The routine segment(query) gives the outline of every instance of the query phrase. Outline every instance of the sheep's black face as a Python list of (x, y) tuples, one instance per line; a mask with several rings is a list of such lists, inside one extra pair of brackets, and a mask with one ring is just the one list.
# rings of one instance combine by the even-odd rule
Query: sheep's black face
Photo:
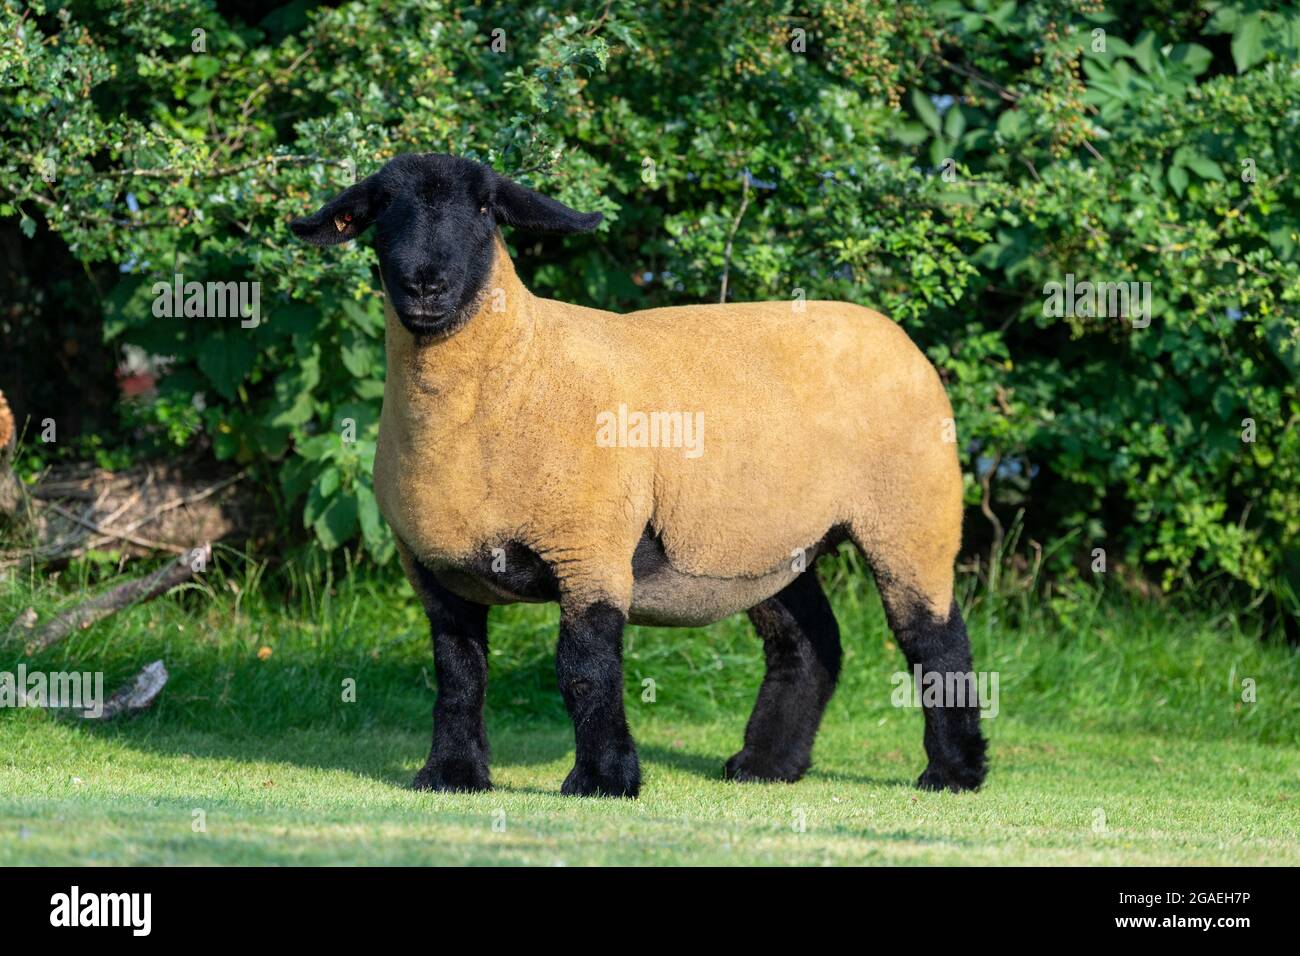
[(385, 201), (375, 219), (376, 243), (385, 290), (399, 319), (412, 333), (447, 332), (473, 315), (475, 302), (492, 268), (494, 224), (490, 171), (476, 162), (440, 156), (405, 157), (391, 161), (379, 175)]
[(450, 334), (474, 315), (492, 268), (494, 237), (498, 222), (538, 232), (566, 233), (591, 230), (604, 218), (598, 213), (582, 214), (517, 184), (474, 161), (436, 154), (407, 154), (391, 160), (382, 170), (340, 194), (311, 216), (293, 221), (290, 228), (301, 238), (316, 245), (330, 245), (352, 239), (374, 224), (382, 279), (394, 311), (406, 329), (416, 334)]

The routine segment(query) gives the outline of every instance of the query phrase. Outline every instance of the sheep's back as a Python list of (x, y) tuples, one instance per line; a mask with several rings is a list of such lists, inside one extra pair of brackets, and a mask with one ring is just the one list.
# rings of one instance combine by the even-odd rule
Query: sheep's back
[(753, 303), (663, 308), (619, 315), (569, 307), (556, 317), (554, 358), (564, 367), (563, 380), (575, 383), (575, 427), (591, 430), (601, 412), (679, 413), (703, 421), (703, 441), (697, 456), (675, 447), (599, 449), (589, 461), (612, 474), (607, 497), (633, 518), (646, 515), (675, 569), (694, 575), (757, 576), (789, 562), (794, 551), (814, 545), (836, 526), (868, 526), (895, 497), (911, 496), (931, 485), (950, 498), (954, 477), (960, 494), (949, 404), (933, 367), (900, 327), (880, 314), (853, 304), (815, 301), (804, 303)]

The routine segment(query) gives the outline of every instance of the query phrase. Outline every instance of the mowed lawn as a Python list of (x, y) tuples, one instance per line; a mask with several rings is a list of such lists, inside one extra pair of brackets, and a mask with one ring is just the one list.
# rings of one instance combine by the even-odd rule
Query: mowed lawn
[[(911, 785), (924, 766), (920, 711), (892, 706), (893, 674), (903, 668), (866, 575), (849, 556), (821, 567), (840, 618), (846, 649), (843, 677), (818, 739), (813, 770), (797, 785), (723, 782), (721, 764), (738, 748), (762, 669), (760, 646), (742, 617), (697, 631), (631, 629), (626, 650), (628, 714), (643, 759), (643, 792), (637, 801), (562, 798), (557, 791), (572, 761), (572, 736), (553, 677), (554, 608), (494, 610), (488, 713), (496, 790), (478, 795), (425, 794), (406, 789), (428, 750), (432, 668), (425, 626), (410, 592), (389, 578), (356, 574), (331, 585), (301, 575), (287, 600), (247, 571), (242, 578), (214, 572), (202, 589), (131, 610), (67, 641), (28, 668), (104, 670), (110, 690), (150, 659), (163, 658), (174, 676), (153, 711), (116, 725), (94, 726), (39, 710), (0, 710), (0, 864), (953, 864), (1300, 864), (1300, 668), (1295, 647), (1262, 642), (1227, 613), (1195, 615), (1096, 592), (1051, 605), (966, 596), (978, 668), (999, 675), (999, 716), (985, 721), (993, 767), (982, 792), (962, 795), (922, 793)], [(33, 603), (46, 612), (82, 584), (73, 572), (57, 586), (31, 581), (0, 593), (0, 634), (16, 612)], [(0, 651), (0, 670), (15, 670), (22, 653), (11, 645)], [(1242, 702), (1243, 680), (1253, 681), (1256, 702)], [(355, 681), (356, 702), (343, 701), (347, 680)]]

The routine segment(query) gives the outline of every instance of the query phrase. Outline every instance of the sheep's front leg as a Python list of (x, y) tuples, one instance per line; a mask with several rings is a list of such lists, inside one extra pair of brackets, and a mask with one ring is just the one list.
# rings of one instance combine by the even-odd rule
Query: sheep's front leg
[(576, 762), (561, 788), (564, 795), (637, 796), (641, 784), (638, 757), (626, 723), (623, 700), (622, 635), (626, 616), (614, 607), (602, 601), (578, 610), (562, 610), (556, 665), (559, 687), (575, 728)]
[(416, 562), (402, 549), (403, 565), (422, 602), (431, 625), (437, 688), (433, 714), (432, 744), (428, 760), (413, 782), (414, 789), (444, 791), (480, 791), (490, 789), (489, 752), (483, 715), (487, 680), (487, 606), (461, 598), (443, 587), (428, 570)]

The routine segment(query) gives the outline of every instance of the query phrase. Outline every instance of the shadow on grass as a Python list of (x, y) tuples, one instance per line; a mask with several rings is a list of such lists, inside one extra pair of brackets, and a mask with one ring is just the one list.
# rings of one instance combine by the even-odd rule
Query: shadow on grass
[[(726, 761), (731, 755), (731, 751), (705, 754), (687, 752), (677, 747), (648, 744), (637, 747), (642, 759), (669, 766), (697, 777), (718, 782), (724, 781), (723, 769)], [(804, 780), (881, 787), (896, 786), (911, 787), (913, 781), (900, 777), (878, 777), (845, 772), (837, 770), (823, 770), (815, 766), (805, 775)], [(785, 784), (773, 783), (765, 785), (779, 786)], [(755, 785), (746, 783), (738, 786), (748, 786)]]
[[(116, 726), (76, 725), (78, 732), (118, 743), (140, 752), (171, 758), (183, 757), (244, 763), (286, 764), (319, 770), (335, 770), (359, 775), (400, 788), (407, 788), (428, 755), (430, 735), (427, 716), (424, 729), (417, 726), (401, 729), (373, 727), (349, 730), (326, 726), (302, 727), (271, 733), (233, 733), (171, 725), (164, 719), (140, 719)], [(516, 723), (496, 724), (489, 719), (489, 736), (494, 766), (532, 766), (572, 760), (572, 731), (563, 725), (523, 728)]]
[[(122, 723), (76, 725), (78, 733), (115, 742), (142, 753), (250, 763), (278, 763), (361, 775), (394, 787), (407, 788), (428, 754), (434, 697), (431, 656), (419, 641), (385, 650), (352, 646), (303, 648), (287, 645), (264, 661), (252, 651), (258, 645), (194, 641), (187, 638), (166, 642), (109, 643), (98, 655), (110, 691), (154, 655), (165, 659), (173, 678), (152, 711)], [(553, 654), (541, 647), (524, 651), (508, 662), (497, 656), (491, 660), (486, 711), (494, 768), (559, 764), (566, 773), (573, 756), (572, 728), (555, 684)], [(706, 781), (721, 781), (723, 763), (740, 745), (748, 706), (722, 717), (663, 711), (640, 730), (642, 759)], [(702, 745), (696, 734), (694, 753), (677, 740), (669, 722), (715, 724), (720, 720), (734, 725), (734, 733), (723, 732)], [(910, 785), (908, 781), (813, 768), (809, 779), (876, 785)], [(28, 668), (58, 669), (56, 657), (27, 661)], [(345, 701), (349, 685), (356, 695)]]

